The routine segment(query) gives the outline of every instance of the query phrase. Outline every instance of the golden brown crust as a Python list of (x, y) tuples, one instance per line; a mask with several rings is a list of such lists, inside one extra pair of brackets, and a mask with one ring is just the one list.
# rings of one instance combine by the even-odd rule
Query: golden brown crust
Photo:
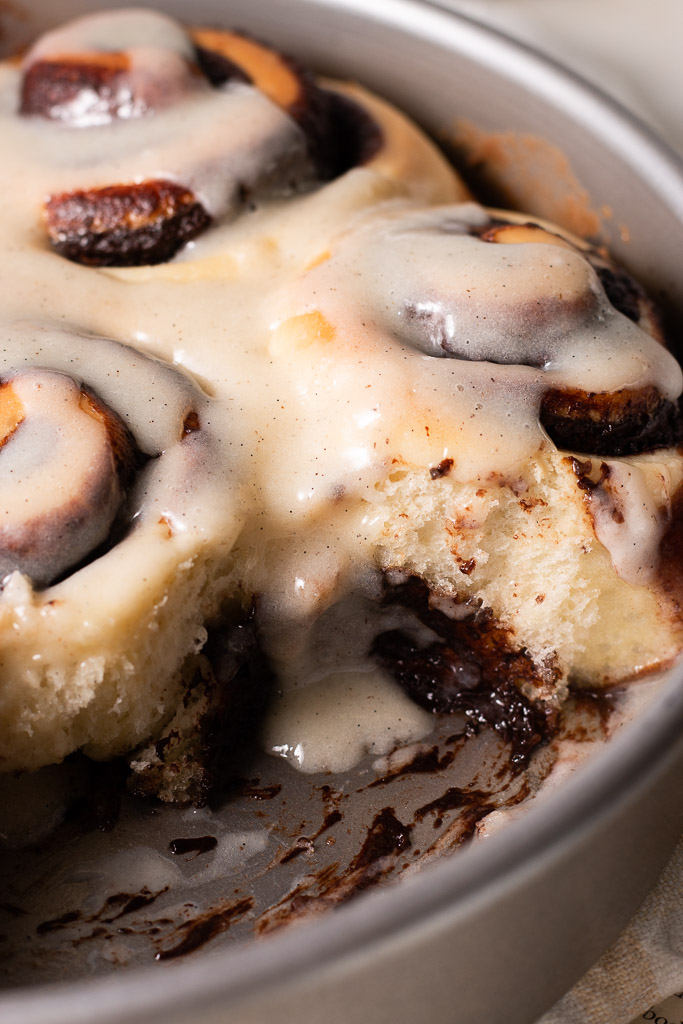
[[(222, 75), (218, 64), (214, 64), (215, 71), (211, 78), (214, 85), (235, 77), (233, 68), (239, 69), (243, 77), (284, 110), (290, 110), (305, 102), (306, 83), (303, 74), (286, 58), (276, 51), (240, 34), (224, 30), (200, 28), (192, 28), (189, 34), (200, 51), (218, 56), (226, 62)], [(207, 61), (200, 58), (200, 62), (207, 66)]]

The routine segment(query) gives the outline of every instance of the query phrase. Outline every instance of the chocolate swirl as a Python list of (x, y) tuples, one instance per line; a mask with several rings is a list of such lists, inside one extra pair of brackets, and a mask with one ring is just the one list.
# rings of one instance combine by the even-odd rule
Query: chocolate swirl
[(0, 441), (0, 476), (4, 482), (0, 496), (0, 578), (16, 570), (31, 578), (34, 586), (47, 586), (86, 558), (109, 539), (114, 522), (121, 511), (141, 457), (131, 433), (119, 416), (70, 376), (52, 371), (28, 368), (10, 375), (0, 387), (0, 418), (3, 426)]
[(656, 313), (641, 288), (597, 251), (557, 229), (510, 215), (491, 214), (473, 205), (420, 212), (394, 218), (370, 245), (367, 263), (372, 267), (374, 302), (387, 329), (405, 344), (431, 357), (540, 371), (540, 420), (550, 438), (561, 448), (604, 456), (630, 455), (678, 444), (683, 438), (683, 427), (667, 367), (671, 361), (663, 348)]

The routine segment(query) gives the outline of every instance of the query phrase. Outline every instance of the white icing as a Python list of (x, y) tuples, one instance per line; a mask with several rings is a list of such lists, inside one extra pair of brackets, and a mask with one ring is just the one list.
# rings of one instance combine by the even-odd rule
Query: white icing
[(123, 53), (128, 58), (129, 68), (116, 76), (99, 97), (92, 89), (82, 89), (63, 107), (51, 107), (49, 121), (40, 116), (17, 118), (18, 88), (11, 83), (3, 98), (19, 160), (30, 178), (26, 183), (27, 193), (38, 204), (49, 194), (157, 179), (170, 180), (191, 189), (213, 218), (223, 217), (241, 204), (243, 194), (271, 192), (284, 194), (312, 183), (313, 177), (304, 134), (293, 119), (259, 91), (238, 81), (214, 89), (194, 66), (194, 45), (175, 21), (155, 12), (132, 9), (86, 16), (42, 37), (24, 58), (23, 69), (40, 60), (106, 52)]
[(220, 89), (195, 90), (151, 118), (114, 122), (85, 132), (67, 132), (62, 124), (35, 118), (15, 118), (12, 103), (8, 117), (17, 164), (23, 167), (27, 178), (22, 185), (33, 216), (46, 195), (158, 179), (171, 180), (192, 190), (213, 217), (219, 218), (237, 206), (241, 186), (250, 191), (260, 188), (282, 193), (291, 191), (291, 180), (301, 183), (311, 176), (303, 133), (287, 114), (250, 86), (240, 83), (230, 83)]
[(652, 579), (659, 562), (659, 545), (667, 520), (642, 469), (614, 460), (602, 460), (609, 474), (588, 495), (598, 540), (609, 550), (615, 570), (622, 579), (631, 583), (643, 585)]
[[(432, 356), (452, 355), (460, 361), (459, 377), (463, 384), (481, 381), (482, 369), (466, 365), (474, 361), (541, 369), (543, 387), (564, 386), (599, 392), (654, 384), (665, 398), (676, 399), (683, 385), (683, 373), (669, 352), (608, 302), (594, 269), (580, 251), (541, 242), (495, 245), (468, 234), (469, 227), (479, 227), (486, 218), (482, 208), (473, 203), (372, 219), (364, 229), (348, 234), (337, 256), (312, 272), (310, 283), (317, 307), (329, 302), (336, 319), (340, 280), (352, 280), (355, 300), (350, 312), (357, 322), (352, 329), (360, 333), (369, 320), (380, 328), (384, 337), (394, 336)], [(521, 372), (496, 369), (489, 394), (515, 387)], [(469, 412), (468, 406), (454, 393), (451, 400)], [(529, 407), (522, 414), (529, 420)]]
[(24, 59), (24, 67), (35, 61), (91, 52), (134, 52), (139, 49), (173, 53), (183, 56), (189, 61), (194, 58), (194, 49), (188, 35), (177, 22), (159, 12), (136, 8), (125, 8), (117, 10), (97, 12), (75, 19), (41, 36), (30, 49)]
[(433, 717), (416, 706), (390, 678), (376, 669), (364, 672), (342, 672), (333, 674), (314, 684), (285, 692), (279, 699), (268, 720), (263, 740), (265, 747), (272, 753), (285, 758), (306, 773), (342, 772), (352, 767), (367, 753), (384, 754), (400, 744), (414, 742), (426, 736), (433, 727)]

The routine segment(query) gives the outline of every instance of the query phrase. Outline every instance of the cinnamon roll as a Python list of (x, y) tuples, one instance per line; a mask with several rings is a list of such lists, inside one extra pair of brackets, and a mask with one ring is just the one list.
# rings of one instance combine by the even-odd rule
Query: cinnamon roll
[(260, 43), (234, 32), (184, 28), (161, 15), (138, 10), (87, 17), (41, 39), (18, 66), (0, 66), (0, 125), (9, 142), (0, 170), (0, 210), (7, 236), (0, 290), (4, 326), (0, 362), (0, 571), (0, 770), (33, 769), (83, 749), (91, 757), (129, 756), (135, 791), (174, 802), (203, 801), (272, 678), (276, 697), (265, 733), (269, 747), (308, 770), (344, 768), (350, 729), (327, 729), (328, 751), (310, 753), (321, 710), (383, 705), (381, 736), (364, 719), (363, 742), (373, 753), (425, 734), (433, 713), (462, 712), (475, 729), (487, 724), (507, 737), (522, 761), (548, 736), (569, 685), (603, 686), (661, 667), (683, 648), (681, 598), (660, 554), (680, 527), (682, 373), (666, 346), (657, 313), (643, 290), (599, 249), (551, 224), (478, 205), (434, 145), (404, 115), (360, 87), (316, 78)]
[(0, 526), (0, 576), (4, 578), (16, 570), (29, 577), (37, 588), (54, 582), (105, 542), (121, 509), (140, 453), (125, 423), (95, 396), (65, 374), (30, 367), (11, 374), (0, 386), (0, 408), (2, 412), (2, 435), (0, 442), (3, 480)]
[[(144, 11), (127, 11), (89, 16), (43, 37), (25, 58), (19, 112), (22, 117), (40, 117), (53, 122), (75, 169), (90, 162), (92, 179), (111, 173), (112, 163), (124, 152), (121, 180), (53, 193), (45, 204), (44, 219), (50, 242), (63, 256), (91, 265), (132, 265), (165, 261), (216, 219), (229, 216), (251, 195), (305, 188), (314, 177), (305, 136), (291, 117), (262, 93), (244, 84), (251, 80), (237, 65), (212, 79), (221, 86), (215, 89), (201, 69), (209, 65), (180, 26), (162, 15)], [(283, 66), (271, 93), (297, 92), (298, 75)], [(257, 47), (256, 63), (273, 55)], [(153, 167), (169, 168), (159, 177)]]
[[(0, 764), (2, 771), (40, 767), (81, 748), (100, 758), (125, 753), (154, 732), (176, 709), (193, 670), (193, 656), (205, 644), (207, 623), (219, 619), (224, 593), (219, 581), (240, 523), (238, 485), (233, 482), (230, 460), (219, 444), (221, 411), (186, 374), (118, 343), (47, 324), (4, 323), (0, 362), (2, 423), (0, 560), (3, 580), (0, 596), (0, 678)], [(217, 486), (225, 496), (219, 510), (209, 498)]]

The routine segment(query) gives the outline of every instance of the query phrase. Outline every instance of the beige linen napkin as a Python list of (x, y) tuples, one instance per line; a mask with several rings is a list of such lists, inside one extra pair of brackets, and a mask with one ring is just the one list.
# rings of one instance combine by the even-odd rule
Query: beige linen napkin
[(639, 1024), (645, 1020), (659, 1024), (683, 1024), (683, 838), (668, 865), (648, 898), (617, 941), (560, 1002), (541, 1018), (538, 1024)]

